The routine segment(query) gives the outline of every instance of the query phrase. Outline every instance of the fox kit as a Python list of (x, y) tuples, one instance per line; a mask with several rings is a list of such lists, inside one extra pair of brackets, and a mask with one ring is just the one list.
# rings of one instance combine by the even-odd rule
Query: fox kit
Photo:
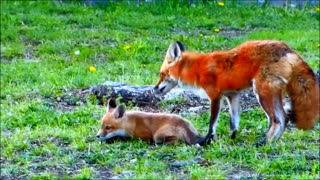
[(125, 108), (121, 105), (117, 106), (114, 100), (110, 99), (108, 102), (106, 114), (102, 117), (101, 122), (101, 128), (96, 136), (102, 141), (107, 140), (116, 137), (130, 137), (139, 138), (142, 140), (159, 144), (173, 144), (178, 141), (182, 141), (189, 145), (196, 144), (201, 138), (197, 133), (192, 124), (187, 121), (176, 115), (167, 114), (159, 113), (147, 113), (138, 111), (132, 112), (126, 112)]
[(211, 102), (211, 113), (208, 133), (204, 139), (199, 142), (200, 146), (209, 143), (211, 138), (215, 137), (220, 107), (220, 100), (223, 94), (226, 98), (229, 106), (231, 139), (235, 138), (239, 126), (240, 98), (239, 92), (243, 89), (252, 86), (256, 96), (269, 121), (269, 129), (266, 135), (257, 145), (263, 145), (275, 138), (280, 138), (285, 130), (287, 121), (287, 117), (282, 104), (284, 93), (288, 94), (292, 103), (291, 121), (295, 124), (297, 128), (307, 130), (313, 128), (319, 116), (319, 87), (318, 82), (313, 72), (306, 62), (294, 51), (282, 42), (271, 40), (263, 40), (259, 41), (248, 41), (233, 49), (226, 51), (218, 51), (202, 54), (194, 52), (186, 52), (181, 42), (175, 42), (170, 45), (160, 70), (160, 78), (154, 89), (155, 94), (165, 94), (177, 85), (179, 81), (204, 89)]

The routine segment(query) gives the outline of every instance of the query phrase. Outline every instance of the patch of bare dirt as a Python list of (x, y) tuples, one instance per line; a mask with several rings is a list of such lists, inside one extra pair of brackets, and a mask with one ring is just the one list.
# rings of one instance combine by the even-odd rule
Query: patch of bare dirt
[(247, 168), (239, 167), (235, 167), (231, 173), (225, 178), (228, 180), (232, 180), (249, 179), (258, 179), (256, 180), (264, 179), (261, 174), (253, 173), (255, 172)]
[(34, 49), (28, 48), (27, 48), (24, 53), (24, 61), (27, 62), (34, 62), (36, 63), (41, 61), (36, 59), (34, 54), (35, 54), (33, 50)]
[(70, 91), (65, 89), (61, 89), (62, 93), (60, 94), (62, 95), (48, 96), (43, 97), (48, 101), (49, 105), (49, 106), (62, 111), (64, 112), (68, 112), (73, 110), (76, 106), (79, 106), (90, 101), (90, 95), (91, 93), (87, 90), (89, 89), (75, 89)]

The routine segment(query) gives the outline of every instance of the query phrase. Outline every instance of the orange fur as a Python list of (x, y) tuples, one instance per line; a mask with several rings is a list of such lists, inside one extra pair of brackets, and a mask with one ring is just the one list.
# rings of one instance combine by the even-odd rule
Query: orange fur
[[(233, 49), (226, 51), (216, 51), (204, 54), (200, 54), (195, 52), (185, 52), (180, 50), (181, 42), (171, 44), (160, 70), (160, 78), (155, 87), (156, 92), (160, 94), (168, 91), (173, 87), (167, 88), (164, 82), (169, 78), (176, 79), (182, 82), (196, 86), (205, 90), (212, 103), (211, 108), (210, 126), (214, 126), (217, 120), (220, 98), (227, 92), (238, 92), (243, 89), (249, 87), (253, 84), (259, 101), (268, 116), (270, 123), (269, 132), (267, 136), (267, 140), (281, 136), (284, 129), (283, 120), (286, 116), (282, 104), (282, 96), (286, 91), (292, 100), (293, 119), (292, 120), (298, 128), (307, 129), (313, 128), (319, 116), (319, 86), (314, 74), (311, 69), (298, 54), (282, 42), (271, 40), (263, 40), (261, 41), (248, 41)], [(212, 130), (209, 128), (208, 139)]]
[(192, 124), (187, 121), (182, 119), (180, 116), (168, 114), (158, 113), (147, 113), (139, 111), (131, 112), (126, 112), (121, 104), (119, 107), (111, 106), (116, 104), (112, 102), (114, 100), (109, 100), (108, 106), (106, 114), (102, 117), (101, 122), (101, 128), (98, 133), (97, 137), (103, 140), (110, 139), (114, 137), (123, 136), (138, 138), (145, 141), (150, 142), (169, 144), (174, 144), (178, 141), (182, 141), (188, 144), (196, 144), (198, 138), (201, 138), (197, 133)]

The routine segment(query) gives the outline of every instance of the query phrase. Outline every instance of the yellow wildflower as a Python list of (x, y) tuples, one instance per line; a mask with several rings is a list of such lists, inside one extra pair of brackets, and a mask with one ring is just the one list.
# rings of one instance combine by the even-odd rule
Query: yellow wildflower
[(218, 6), (223, 7), (225, 5), (224, 2), (218, 2)]
[(219, 33), (220, 31), (220, 29), (219, 28), (215, 28), (214, 31), (214, 32)]
[(314, 10), (317, 12), (320, 12), (320, 7), (318, 7)]
[(122, 48), (127, 51), (127, 50), (131, 48), (131, 46), (129, 45), (127, 45)]
[(93, 73), (96, 72), (96, 68), (94, 66), (90, 66), (89, 69), (89, 71)]

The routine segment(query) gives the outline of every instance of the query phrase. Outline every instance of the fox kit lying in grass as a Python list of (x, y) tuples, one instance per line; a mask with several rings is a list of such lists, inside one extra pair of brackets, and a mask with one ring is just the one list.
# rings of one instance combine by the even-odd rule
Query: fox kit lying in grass
[(168, 144), (166, 145), (174, 144), (178, 141), (182, 141), (190, 145), (195, 144), (202, 139), (198, 134), (192, 124), (187, 121), (176, 115), (160, 113), (149, 113), (137, 111), (133, 112), (126, 112), (126, 111), (123, 105), (117, 106), (114, 100), (110, 99), (108, 102), (106, 114), (102, 117), (101, 122), (101, 128), (96, 136), (102, 141), (112, 139), (116, 137), (130, 137), (139, 138), (142, 140), (149, 142), (153, 142), (157, 144)]

